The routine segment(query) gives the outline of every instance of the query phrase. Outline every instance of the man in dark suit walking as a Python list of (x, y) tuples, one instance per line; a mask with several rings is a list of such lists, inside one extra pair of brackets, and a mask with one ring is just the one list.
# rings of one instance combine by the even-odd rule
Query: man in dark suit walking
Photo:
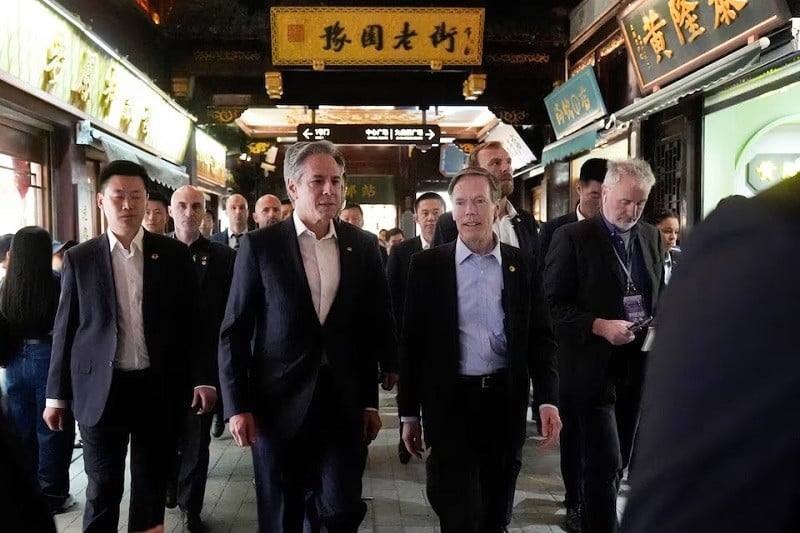
[(600, 211), (602, 184), (605, 177), (607, 166), (607, 160), (600, 158), (591, 158), (583, 163), (580, 170), (578, 183), (576, 188), (579, 196), (579, 201), (576, 210), (542, 223), (539, 235), (541, 247), (541, 260), (543, 266), (554, 232), (561, 226), (596, 216)]
[[(205, 318), (205, 328), (182, 332), (186, 336), (202, 336), (203, 346), (218, 346), (219, 332), (224, 313), (231, 281), (236, 252), (223, 244), (210, 241), (201, 236), (199, 229), (205, 212), (205, 200), (202, 192), (193, 186), (183, 186), (173, 193), (168, 212), (173, 219), (175, 227), (174, 238), (188, 246), (192, 257), (199, 286), (199, 314)], [(184, 529), (190, 533), (204, 532), (205, 528), (200, 519), (205, 491), (209, 461), (210, 430), (212, 414), (194, 404), (183, 411), (182, 425), (178, 437), (178, 458), (170, 480), (167, 495), (167, 506), (172, 508), (176, 505), (180, 507)], [(208, 352), (213, 358), (207, 363), (212, 369), (213, 385), (218, 386), (217, 356), (215, 349)]]
[[(531, 213), (521, 209), (516, 209), (507, 198), (514, 192), (514, 181), (512, 173), (511, 157), (499, 141), (491, 141), (486, 143), (479, 144), (469, 155), (468, 166), (483, 168), (488, 171), (496, 181), (501, 191), (501, 196), (498, 215), (494, 223), (494, 230), (501, 242), (519, 248), (534, 258), (538, 258), (540, 254), (539, 241), (537, 233), (537, 222)], [(434, 241), (434, 246), (454, 241), (459, 234), (452, 213), (448, 212), (443, 214), (438, 221)]]
[(800, 362), (798, 358), (796, 302), (800, 299), (800, 286), (797, 282), (800, 253), (796, 240), (800, 230), (800, 174), (750, 199), (740, 199), (722, 204), (696, 228), (684, 249), (679, 274), (671, 281), (660, 309), (657, 338), (646, 381), (635, 478), (622, 523), (622, 532), (674, 533), (697, 532), (749, 533), (754, 531), (787, 532), (800, 530), (798, 509), (797, 474), (800, 463), (800, 435), (795, 424), (800, 407)]
[(546, 259), (545, 283), (559, 345), (559, 372), (563, 393), (574, 399), (581, 429), (581, 448), (583, 452), (584, 522), (589, 533), (611, 533), (617, 529), (616, 503), (620, 471), (629, 458), (638, 420), (645, 356), (641, 349), (645, 337), (644, 330), (635, 331), (634, 324), (644, 322), (655, 310), (663, 280), (661, 261), (660, 238), (655, 228), (639, 220), (655, 179), (648, 163), (635, 160), (610, 161), (602, 189), (602, 212), (596, 217), (563, 226), (556, 231)]
[[(459, 234), (457, 241), (419, 253), (412, 258), (406, 300), (400, 370), (400, 413), (404, 423), (403, 439), (408, 449), (418, 458), (422, 450), (421, 414), (425, 429), (425, 441), (430, 451), (427, 463), (427, 493), (444, 533), (498, 533), (506, 530), (510, 504), (509, 491), (513, 492), (526, 431), (529, 379), (532, 374), (540, 393), (543, 445), (555, 444), (561, 425), (557, 409), (558, 381), (555, 359), (555, 345), (539, 271), (531, 257), (516, 248), (501, 243), (492, 230), (500, 196), (499, 188), (488, 172), (479, 168), (467, 168), (454, 177), (449, 187)], [(431, 324), (438, 324), (438, 335), (431, 335)]]
[(241, 238), (248, 230), (248, 223), (249, 213), (247, 201), (243, 195), (236, 193), (228, 197), (225, 203), (225, 210), (228, 218), (229, 228), (211, 235), (210, 241), (218, 242), (237, 250), (240, 245)]
[[(569, 533), (577, 533), (581, 532), (582, 494), (582, 457), (579, 419), (576, 410), (575, 403), (566, 390), (562, 388), (559, 407), (564, 426), (560, 437), (560, 455), (562, 478), (565, 486), (566, 528)], [(540, 260), (543, 269), (546, 255), (549, 249), (554, 232), (562, 226), (596, 216), (600, 210), (601, 190), (607, 167), (607, 159), (593, 158), (582, 163), (577, 188), (579, 202), (574, 211), (543, 223), (539, 235), (541, 246)]]
[[(403, 313), (409, 268), (412, 256), (421, 251), (430, 247), (434, 237), (437, 219), (446, 211), (445, 202), (439, 194), (432, 192), (427, 192), (420, 195), (414, 203), (414, 220), (420, 227), (421, 231), (420, 235), (395, 245), (392, 254), (389, 258), (386, 269), (395, 314), (398, 324), (398, 333), (401, 333)], [(405, 464), (409, 462), (411, 456), (402, 440), (402, 422), (400, 428), (401, 438), (398, 444), (398, 455), (401, 463)]]
[(189, 332), (199, 327), (194, 313), (198, 290), (188, 249), (177, 241), (145, 231), (141, 226), (146, 201), (147, 173), (139, 164), (123, 160), (111, 162), (100, 172), (97, 201), (108, 222), (108, 232), (68, 250), (64, 258), (61, 297), (55, 323), (44, 419), (52, 430), (62, 430), (70, 408), (80, 426), (86, 475), (88, 479), (83, 525), (84, 532), (116, 532), (123, 490), (125, 461), (129, 437), (131, 442), (131, 492), (128, 530), (144, 531), (163, 524), (167, 466), (174, 447), (174, 430), (178, 412), (192, 404), (208, 413), (217, 399), (203, 347), (175, 331)]
[(284, 170), (287, 188), (296, 206), (293, 215), (282, 223), (244, 235), (235, 263), (235, 274), (221, 331), (219, 360), (221, 389), (232, 435), (239, 446), (252, 446), (260, 532), (302, 532), (306, 492), (313, 493), (323, 532), (356, 532), (367, 508), (361, 500), (361, 477), (365, 463), (367, 444), (375, 438), (380, 427), (376, 381), (379, 355), (396, 351), (396, 337), (388, 287), (374, 236), (349, 224), (340, 224), (334, 220), (342, 204), (344, 161), (334, 145), (323, 141), (295, 144), (287, 150)]

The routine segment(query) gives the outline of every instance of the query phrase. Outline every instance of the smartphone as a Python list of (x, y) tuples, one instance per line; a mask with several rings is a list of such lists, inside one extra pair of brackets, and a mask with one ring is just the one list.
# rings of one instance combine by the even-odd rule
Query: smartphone
[(653, 321), (653, 317), (649, 317), (639, 322), (635, 323), (628, 327), (628, 330), (634, 333), (638, 332), (649, 325)]

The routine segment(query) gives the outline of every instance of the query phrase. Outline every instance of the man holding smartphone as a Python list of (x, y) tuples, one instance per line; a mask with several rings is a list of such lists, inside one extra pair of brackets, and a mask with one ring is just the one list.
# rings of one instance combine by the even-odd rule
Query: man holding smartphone
[(655, 180), (650, 166), (644, 160), (610, 161), (602, 189), (601, 213), (595, 217), (561, 227), (554, 234), (545, 262), (545, 287), (559, 344), (559, 371), (562, 390), (575, 398), (577, 417), (581, 430), (584, 495), (584, 533), (612, 533), (617, 530), (616, 499), (622, 471), (629, 461), (638, 420), (645, 356), (641, 349), (646, 335), (646, 327), (656, 306), (663, 279), (659, 233), (655, 228), (639, 220)]

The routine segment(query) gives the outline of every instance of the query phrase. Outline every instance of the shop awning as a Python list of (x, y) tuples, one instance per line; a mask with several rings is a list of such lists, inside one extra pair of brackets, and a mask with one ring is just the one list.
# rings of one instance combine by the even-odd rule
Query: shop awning
[(172, 189), (176, 189), (189, 183), (189, 176), (186, 172), (184, 167), (173, 164), (124, 141), (88, 125), (88, 120), (81, 124), (78, 144), (91, 144), (86, 133), (93, 139), (100, 142), (109, 160), (124, 159), (139, 163), (145, 168), (150, 178)]
[(542, 153), (541, 164), (543, 166), (553, 162), (565, 159), (571, 155), (589, 150), (595, 147), (598, 137), (598, 133), (603, 127), (603, 120), (598, 120), (590, 125), (555, 142), (545, 146)]
[(767, 37), (762, 38), (726, 56), (650, 95), (645, 97), (611, 115), (618, 122), (624, 122), (644, 118), (663, 109), (673, 105), (682, 98), (699, 91), (708, 91), (726, 82), (750, 68), (758, 61), (763, 50), (767, 48), (770, 42)]

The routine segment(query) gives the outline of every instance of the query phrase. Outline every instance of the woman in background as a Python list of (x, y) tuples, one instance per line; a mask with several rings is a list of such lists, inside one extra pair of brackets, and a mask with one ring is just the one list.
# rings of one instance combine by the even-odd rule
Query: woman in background
[(670, 280), (674, 267), (678, 264), (680, 255), (680, 249), (677, 244), (679, 239), (680, 227), (678, 216), (673, 211), (666, 211), (661, 213), (654, 218), (653, 223), (659, 231), (661, 238), (664, 255), (663, 267), (664, 269), (664, 281), (668, 284)]
[(20, 340), (17, 352), (8, 359), (5, 378), (8, 418), (27, 452), (32, 479), (38, 480), (38, 484), (52, 513), (63, 512), (75, 503), (69, 493), (69, 466), (72, 452), (73, 436), (72, 431), (52, 432), (41, 417), (44, 409), (52, 342), (51, 336), (60, 292), (59, 283), (51, 267), (52, 241), (49, 233), (41, 227), (29, 226), (18, 230), (12, 241), (7, 274), (0, 286), (0, 311), (4, 317), (10, 334)]

